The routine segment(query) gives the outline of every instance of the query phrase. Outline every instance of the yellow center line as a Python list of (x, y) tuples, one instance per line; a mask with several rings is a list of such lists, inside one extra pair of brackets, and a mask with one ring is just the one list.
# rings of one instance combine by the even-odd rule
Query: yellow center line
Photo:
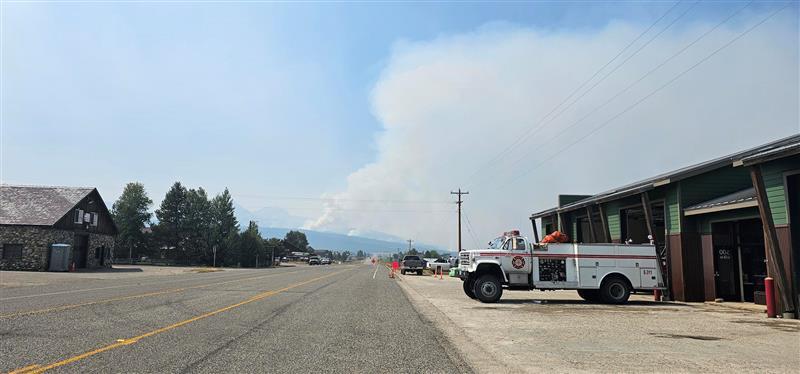
[(29, 372), (29, 371), (39, 367), (41, 365), (31, 365), (9, 372), (9, 374), (20, 374), (24, 373)]
[(222, 282), (217, 282), (194, 286), (176, 288), (126, 296), (81, 303), (64, 305), (41, 309), (18, 312), (0, 315), (0, 319), (10, 318), (66, 310), (85, 306), (94, 305), (127, 300), (139, 298), (180, 292), (193, 289), (198, 289), (218, 285), (248, 280), (264, 278), (272, 276), (296, 273), (300, 271), (298, 270), (289, 272), (270, 274), (255, 277), (235, 279)]
[(49, 370), (76, 362), (83, 359), (114, 349), (137, 343), (139, 340), (177, 328), (205, 318), (213, 316), (250, 303), (305, 285), (342, 273), (351, 269), (346, 269), (298, 283), (292, 284), (286, 287), (276, 290), (267, 291), (256, 295), (240, 302), (209, 312), (130, 338), (117, 340), (115, 343), (64, 359), (50, 364), (46, 366), (33, 365), (12, 371), (11, 373), (42, 373)]

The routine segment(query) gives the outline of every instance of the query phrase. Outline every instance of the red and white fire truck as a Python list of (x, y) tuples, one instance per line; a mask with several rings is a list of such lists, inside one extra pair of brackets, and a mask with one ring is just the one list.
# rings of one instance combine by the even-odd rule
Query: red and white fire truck
[(504, 290), (550, 290), (563, 289), (576, 290), (581, 297), (587, 301), (619, 304), (626, 303), (633, 290), (659, 290), (665, 288), (655, 247), (651, 245), (552, 243), (543, 244), (531, 243), (517, 231), (510, 231), (490, 242), (487, 249), (461, 251), (459, 257), (459, 268), (464, 291), (468, 296), (487, 303), (498, 302)]

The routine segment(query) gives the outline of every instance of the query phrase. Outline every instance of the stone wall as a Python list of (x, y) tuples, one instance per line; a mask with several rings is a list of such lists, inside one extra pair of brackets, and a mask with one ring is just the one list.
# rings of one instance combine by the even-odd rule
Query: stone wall
[[(0, 270), (30, 270), (47, 271), (49, 261), (50, 245), (58, 243), (73, 245), (75, 235), (75, 231), (53, 229), (48, 227), (32, 226), (0, 226)], [(101, 246), (107, 247), (106, 254), (105, 267), (110, 267), (110, 254), (114, 244), (113, 235), (88, 234), (89, 238), (87, 258), (87, 268), (100, 268), (100, 260), (96, 254)], [(21, 257), (12, 259), (3, 259), (3, 253), (2, 244), (19, 244), (23, 245)]]

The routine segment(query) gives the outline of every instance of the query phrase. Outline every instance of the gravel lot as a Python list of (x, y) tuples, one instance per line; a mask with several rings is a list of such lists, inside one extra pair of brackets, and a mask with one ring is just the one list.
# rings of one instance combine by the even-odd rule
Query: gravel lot
[(630, 304), (619, 306), (592, 304), (582, 301), (574, 291), (526, 292), (505, 292), (499, 304), (483, 304), (464, 296), (460, 279), (410, 275), (399, 277), (399, 283), (419, 312), (441, 329), (477, 372), (772, 372), (779, 373), (796, 372), (800, 366), (800, 320), (767, 319), (760, 313), (713, 304), (693, 303), (652, 303), (652, 296), (634, 295)]

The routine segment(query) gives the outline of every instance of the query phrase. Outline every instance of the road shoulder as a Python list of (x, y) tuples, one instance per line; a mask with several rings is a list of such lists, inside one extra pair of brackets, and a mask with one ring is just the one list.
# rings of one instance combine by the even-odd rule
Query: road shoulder
[(500, 359), (484, 349), (459, 329), (456, 323), (434, 305), (408, 282), (403, 280), (410, 276), (398, 275), (398, 284), (414, 308), (427, 323), (435, 327), (448, 342), (441, 345), (446, 347), (450, 346), (457, 351), (450, 353), (479, 373), (517, 373), (525, 371), (510, 363), (503, 363)]

